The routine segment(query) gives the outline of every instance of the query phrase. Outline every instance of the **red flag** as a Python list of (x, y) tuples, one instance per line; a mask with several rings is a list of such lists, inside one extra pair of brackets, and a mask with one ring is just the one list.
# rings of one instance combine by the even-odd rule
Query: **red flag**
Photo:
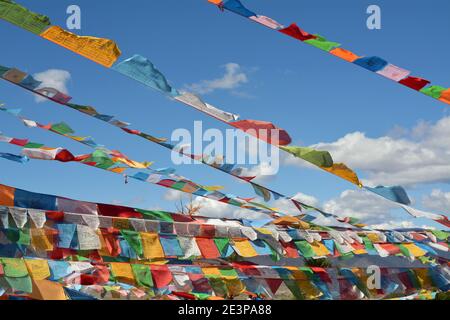
[[(270, 144), (277, 145), (289, 145), (292, 141), (288, 133), (284, 130), (277, 127), (273, 124), (269, 122), (254, 120), (241, 120), (243, 121), (230, 122), (230, 125), (243, 131), (250, 135), (254, 136), (259, 139), (265, 141)], [(274, 138), (271, 134), (275, 134)]]
[(303, 41), (311, 39), (316, 39), (317, 37), (313, 35), (312, 35), (298, 27), (296, 23), (292, 23), (289, 27), (279, 30), (278, 31), (284, 34), (288, 35), (301, 41)]
[(163, 265), (155, 266), (157, 265), (151, 265), (151, 272), (153, 277), (153, 281), (155, 285), (156, 288), (160, 288), (167, 287), (171, 282), (173, 278), (172, 274), (167, 266)]
[(415, 77), (410, 77), (412, 76), (408, 77), (399, 81), (399, 83), (400, 83), (415, 90), (419, 91), (431, 82), (429, 81), (421, 78)]

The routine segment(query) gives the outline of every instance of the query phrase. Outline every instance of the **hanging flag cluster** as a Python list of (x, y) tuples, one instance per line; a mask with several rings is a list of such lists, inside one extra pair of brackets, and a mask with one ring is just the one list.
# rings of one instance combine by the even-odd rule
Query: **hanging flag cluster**
[[(83, 113), (111, 124), (120, 124), (119, 128), (128, 133), (135, 134), (138, 132), (141, 137), (152, 137), (148, 141), (153, 142), (203, 163), (215, 169), (217, 169), (252, 185), (255, 193), (267, 202), (272, 199), (284, 199), (293, 203), (301, 213), (305, 210), (314, 210), (327, 218), (331, 217), (342, 223), (347, 223), (359, 227), (365, 226), (356, 219), (348, 217), (342, 217), (326, 212), (321, 209), (306, 204), (256, 183), (250, 180), (251, 177), (241, 176), (243, 168), (224, 163), (224, 159), (213, 158), (207, 155), (198, 156), (185, 153), (183, 149), (175, 148), (176, 146), (167, 142), (167, 139), (155, 138), (147, 134), (129, 128), (122, 127), (125, 122), (118, 120), (114, 120), (113, 116), (100, 115), (94, 108), (89, 107), (89, 112), (83, 112), (84, 109), (74, 108)], [(111, 151), (93, 141), (91, 137), (85, 137), (73, 136), (74, 132), (66, 123), (62, 123), (53, 125), (43, 125), (33, 120), (20, 116), (21, 109), (10, 109), (0, 106), (0, 110), (19, 118), (27, 127), (37, 127), (61, 135), (88, 146), (98, 149), (114, 157), (113, 159), (127, 165), (132, 168), (147, 168), (152, 163), (148, 162), (141, 163), (128, 158), (118, 151)], [(14, 157), (2, 157), (9, 160), (23, 163), (25, 160)], [(28, 82), (39, 83), (31, 75), (27, 75)], [(27, 86), (22, 81), (18, 85), (31, 91), (31, 86)], [(63, 105), (74, 109), (73, 104), (58, 102)], [(49, 99), (54, 101), (46, 95), (41, 95)], [(33, 92), (37, 93), (40, 91), (32, 89)], [(8, 68), (0, 66), (4, 71)], [(53, 90), (53, 88), (47, 88), (47, 90)], [(316, 219), (312, 215), (311, 220)], [(206, 188), (211, 191), (211, 187)]]
[(237, 297), (247, 297), (247, 299), (272, 299), (286, 288), (295, 299), (304, 300), (342, 300), (375, 299), (396, 297), (398, 292), (415, 293), (408, 299), (435, 299), (437, 292), (444, 292), (449, 288), (444, 284), (445, 280), (438, 268), (382, 268), (383, 287), (375, 290), (366, 285), (367, 277), (364, 268), (328, 268), (285, 266), (272, 266), (250, 265), (235, 263), (231, 266), (217, 266), (141, 264), (120, 262), (103, 262), (67, 261), (38, 259), (0, 258), (4, 271), (0, 276), (7, 285), (4, 289), (6, 295), (15, 299), (54, 300), (94, 300), (103, 299), (116, 300), (121, 299), (144, 300), (214, 300), (233, 299)]
[[(241, 168), (217, 162), (215, 158), (212, 163), (207, 155), (196, 156), (184, 153), (182, 149), (178, 149), (179, 153), (200, 161), (205, 164), (221, 171), (229, 174), (251, 184), (257, 194), (267, 202), (273, 197), (275, 199), (284, 199), (292, 202), (300, 211), (307, 210), (314, 210), (327, 218), (331, 217), (342, 223), (347, 223), (357, 227), (365, 226), (356, 219), (348, 217), (343, 217), (325, 212), (321, 209), (308, 205), (248, 180), (249, 178), (237, 175), (243, 170)], [(147, 162), (141, 163), (128, 158), (118, 151), (111, 151), (95, 143), (91, 138), (86, 138), (69, 135), (74, 133), (72, 129), (65, 123), (54, 125), (42, 125), (33, 120), (27, 119), (20, 116), (20, 109), (10, 109), (0, 106), (0, 110), (8, 113), (19, 118), (27, 127), (38, 127), (62, 135), (91, 147), (99, 148), (101, 147), (101, 151), (113, 156), (112, 160), (121, 162), (131, 168), (147, 168), (151, 163)], [(404, 189), (400, 187), (384, 187), (380, 186), (375, 188), (364, 187), (375, 194), (379, 195), (395, 204), (399, 204), (403, 209), (413, 216), (431, 219), (446, 226), (449, 225), (448, 219), (444, 216), (418, 210), (407, 206), (410, 201)], [(93, 108), (89, 107), (90, 112), (84, 113), (114, 125), (118, 123), (120, 128), (124, 129), (123, 125), (125, 122), (118, 120), (114, 120), (114, 116), (99, 116), (98, 112)], [(160, 142), (165, 139), (152, 138), (150, 141), (161, 145), (175, 151), (175, 146), (167, 142)], [(24, 76), (30, 82), (36, 83), (36, 80), (30, 75)], [(314, 216), (304, 215), (303, 220), (315, 220)], [(221, 188), (203, 187), (209, 191), (217, 191)], [(29, 90), (22, 80), (18, 85)], [(68, 103), (64, 104), (61, 101), (60, 104), (71, 107), (74, 105)], [(14, 161), (18, 161), (17, 157), (7, 159)], [(136, 130), (128, 129), (125, 132), (136, 132)], [(125, 168), (117, 168), (114, 170), (125, 170)], [(172, 169), (167, 169), (164, 171), (175, 171)], [(42, 95), (46, 97), (52, 100), (47, 95)], [(0, 66), (4, 70), (9, 69)], [(53, 88), (47, 88), (47, 90), (53, 90)], [(32, 92), (39, 92), (38, 89)], [(143, 136), (150, 136), (144, 133)]]
[[(302, 230), (291, 228), (254, 228), (242, 226), (237, 223), (231, 224), (224, 223), (219, 225), (193, 222), (174, 222), (111, 216), (95, 216), (85, 214), (1, 206), (3, 224), (8, 230), (7, 238), (16, 244), (37, 245), (45, 242), (45, 251), (67, 250), (68, 255), (84, 254), (81, 251), (90, 251), (91, 256), (118, 257), (125, 261), (136, 259), (141, 260), (175, 258), (181, 260), (210, 259), (225, 259), (233, 257), (250, 258), (267, 256), (276, 261), (286, 258), (294, 258), (315, 259), (327, 257), (335, 259), (348, 259), (353, 257), (366, 255), (383, 257), (400, 256), (412, 260), (418, 259), (425, 264), (435, 264), (437, 259), (445, 259), (448, 255), (448, 232), (431, 230), (411, 231), (407, 232), (393, 231), (386, 232), (364, 231), (357, 232), (348, 230), (336, 231)], [(10, 246), (5, 249), (15, 256), (20, 255), (29, 256), (27, 249)], [(124, 208), (114, 208), (102, 206), (102, 212), (116, 213)], [(27, 224), (35, 221), (37, 218), (42, 228), (26, 228)], [(46, 227), (46, 221), (51, 225)]]
[[(130, 134), (137, 135), (149, 141), (153, 142), (215, 168), (251, 184), (257, 195), (261, 196), (267, 203), (272, 199), (285, 199), (292, 202), (299, 210), (306, 209), (312, 209), (327, 217), (332, 217), (342, 221), (342, 218), (325, 212), (322, 210), (308, 205), (251, 181), (257, 177), (246, 177), (241, 175), (242, 169), (238, 167), (224, 163), (224, 161), (218, 162), (216, 158), (212, 159), (207, 155), (196, 155), (188, 154), (182, 149), (176, 149), (174, 145), (167, 142), (166, 138), (157, 138), (141, 131), (129, 128), (129, 123), (117, 119), (113, 116), (98, 113), (95, 108), (88, 106), (83, 106), (70, 103), (71, 98), (53, 88), (39, 88), (40, 82), (33, 78), (33, 76), (25, 73), (17, 69), (5, 67), (0, 65), (0, 74), (1, 78), (55, 102), (71, 108), (117, 127)], [(414, 217), (422, 217), (434, 220), (446, 226), (450, 225), (448, 218), (444, 215), (440, 215), (416, 210), (416, 209), (409, 207), (410, 201), (404, 189), (400, 186), (390, 187), (379, 186), (375, 188), (363, 187), (367, 190), (390, 201), (399, 206)], [(330, 153), (323, 151), (317, 151), (309, 148), (291, 147), (280, 147), (286, 151), (294, 155), (318, 166), (326, 165), (333, 162)], [(328, 171), (333, 172), (347, 180), (357, 180), (360, 187), (359, 179), (352, 179), (357, 176), (348, 175), (349, 172), (344, 164), (334, 164), (330, 167), (320, 167)], [(346, 218), (344, 222), (359, 225), (359, 222), (350, 218)]]
[[(256, 194), (266, 202), (281, 199), (288, 200), (298, 208), (300, 215), (292, 216), (253, 200), (219, 192), (223, 187), (200, 185), (176, 174), (174, 169), (152, 169), (152, 162), (132, 160), (122, 153), (98, 144), (90, 137), (77, 136), (70, 126), (64, 122), (45, 125), (22, 116), (19, 109), (8, 109), (0, 105), (0, 110), (16, 117), (28, 127), (39, 128), (65, 137), (94, 149), (93, 153), (77, 156), (63, 148), (50, 148), (40, 143), (0, 135), (0, 141), (22, 147), (21, 155), (0, 152), (0, 158), (24, 164), (32, 159), (80, 163), (153, 184), (268, 215), (268, 219), (254, 221), (243, 219), (220, 219), (74, 200), (57, 196), (35, 193), (0, 184), (0, 299), (67, 300), (102, 299), (120, 299), (213, 300), (243, 297), (254, 299), (276, 299), (287, 292), (295, 299), (434, 299), (438, 293), (450, 291), (449, 255), (449, 231), (418, 229), (377, 230), (366, 227), (353, 218), (343, 218), (301, 202), (254, 182), (255, 177), (245, 176), (246, 169), (227, 163), (223, 157), (190, 154), (172, 144), (168, 140), (131, 128), (129, 123), (98, 112), (94, 107), (70, 103), (73, 98), (52, 87), (46, 87), (32, 76), (20, 70), (0, 65), (1, 78), (57, 103), (97, 119), (226, 173), (251, 185)], [(270, 122), (242, 119), (236, 114), (218, 109), (193, 93), (177, 91), (150, 60), (140, 55), (118, 62), (121, 52), (114, 40), (86, 36), (79, 36), (52, 24), (48, 17), (34, 13), (10, 0), (0, 0), (0, 18), (158, 91), (179, 102), (270, 144), (321, 169), (348, 181), (399, 206), (413, 216), (431, 219), (449, 227), (450, 222), (446, 216), (422, 211), (410, 207), (411, 201), (402, 186), (363, 186), (355, 172), (342, 163), (335, 163), (329, 152), (291, 145), (289, 133)], [(429, 81), (409, 76), (410, 72), (397, 67), (378, 57), (361, 57), (318, 35), (311, 35), (294, 24), (286, 28), (272, 19), (253, 13), (236, 0), (208, 0), (221, 8), (231, 11), (447, 103), (450, 103), (450, 89), (429, 85)], [(309, 215), (310, 210), (345, 223), (338, 227), (327, 227), (314, 224), (315, 216)], [(390, 266), (380, 268), (379, 284), (373, 286), (366, 268), (372, 264)], [(342, 260), (352, 261), (358, 267), (342, 267)], [(261, 261), (276, 261), (277, 266), (260, 264)]]
[(259, 15), (248, 9), (238, 0), (224, 0), (222, 1), (212, 0), (207, 1), (216, 5), (222, 10), (227, 10), (234, 13), (249, 19), (255, 22), (307, 44), (329, 53), (334, 56), (373, 72), (379, 75), (445, 103), (450, 105), (450, 88), (437, 85), (431, 85), (429, 80), (414, 76), (411, 76), (411, 72), (388, 62), (384, 59), (377, 56), (361, 56), (341, 47), (341, 44), (327, 39), (319, 34), (311, 34), (303, 30), (295, 23), (293, 23), (287, 27), (266, 16)]
[[(334, 163), (329, 153), (298, 147), (285, 147), (291, 143), (291, 139), (288, 133), (269, 122), (253, 120), (246, 120), (236, 121), (238, 116), (218, 109), (206, 103), (199, 97), (191, 93), (181, 93), (170, 85), (167, 79), (154, 65), (151, 61), (140, 55), (136, 55), (119, 63), (114, 65), (120, 55), (120, 51), (115, 43), (110, 40), (91, 37), (80, 37), (58, 27), (49, 26), (40, 36), (81, 55), (95, 62), (99, 63), (143, 84), (170, 96), (176, 100), (207, 114), (272, 145), (278, 146), (296, 157), (304, 160), (330, 173), (361, 187), (363, 187), (357, 175), (343, 163)], [(269, 21), (263, 17), (259, 17), (247, 9), (238, 0), (229, 0), (225, 2), (212, 1), (221, 7), (248, 17), (254, 17), (258, 22)], [(338, 46), (319, 36), (310, 35), (300, 30), (300, 34), (305, 35), (304, 41), (324, 50), (328, 51)], [(3, 78), (15, 83), (21, 82), (22, 73), (17, 74), (15, 69), (8, 70), (4, 69)], [(18, 6), (24, 16), (33, 17), (37, 14), (25, 10), (10, 0), (1, 2), (7, 8)], [(51, 98), (57, 102), (67, 103), (70, 97), (65, 97), (61, 99), (59, 93), (55, 93)], [(380, 191), (384, 188), (387, 192), (375, 192), (378, 195), (383, 197), (387, 194), (392, 194), (392, 189), (380, 186), (376, 189)], [(413, 212), (407, 206), (410, 202), (400, 202), (393, 200), (396, 204), (401, 206), (409, 213)], [(449, 225), (448, 218), (440, 215), (436, 220), (445, 225)], [(21, 27), (24, 27), (14, 19), (4, 19)], [(436, 92), (436, 86), (433, 86), (425, 90)], [(0, 17), (7, 17), (10, 11), (6, 10)], [(369, 65), (375, 64), (379, 61), (375, 59), (374, 61), (370, 60)], [(366, 190), (373, 192), (374, 188), (366, 188)], [(96, 46), (91, 43), (101, 43), (102, 45)], [(391, 196), (386, 199), (393, 201)]]
[[(73, 200), (55, 196), (34, 193), (0, 184), (0, 238), (3, 244), (0, 248), (1, 273), (6, 281), (0, 283), (0, 291), (7, 295), (37, 299), (101, 298), (108, 292), (115, 298), (135, 297), (145, 299), (173, 296), (182, 299), (206, 299), (229, 298), (244, 294), (273, 299), (283, 282), (296, 299), (335, 299), (382, 298), (408, 295), (420, 289), (434, 291), (448, 291), (450, 284), (448, 275), (436, 261), (448, 259), (448, 232), (434, 230), (371, 232), (300, 230), (279, 226), (275, 228), (251, 228), (241, 225), (239, 221), (219, 221), (211, 219)], [(304, 261), (317, 258), (348, 259), (355, 255), (402, 256), (410, 260), (418, 259), (424, 265), (419, 268), (384, 268), (382, 274), (382, 288), (370, 291), (367, 286), (367, 275), (364, 268), (313, 267), (289, 266), (278, 267), (257, 265), (246, 260), (265, 255), (273, 259), (300, 258)], [(234, 262), (224, 265), (216, 259), (229, 259)]]
[[(145, 85), (161, 92), (173, 98), (178, 101), (196, 109), (229, 125), (270, 144), (279, 147), (291, 144), (291, 138), (286, 131), (269, 122), (256, 120), (243, 120), (237, 121), (238, 116), (221, 110), (205, 102), (199, 97), (192, 93), (181, 93), (170, 85), (166, 78), (154, 65), (150, 60), (140, 55), (135, 55), (113, 66), (115, 60), (109, 64), (101, 62), (113, 56), (118, 59), (120, 52), (115, 43), (109, 40), (90, 37), (80, 37), (58, 27), (50, 25), (40, 36), (102, 65), (118, 72)], [(358, 186), (362, 186), (356, 174), (343, 163), (332, 163), (331, 156), (327, 155), (327, 161), (323, 161), (317, 156), (311, 157), (311, 154), (317, 151), (300, 152), (294, 150), (302, 150), (300, 147), (294, 147), (292, 154), (324, 170), (342, 178)], [(100, 47), (91, 46), (91, 41), (105, 44)], [(8, 1), (8, 5), (15, 6), (15, 3)], [(14, 81), (10, 75), (7, 80)], [(25, 11), (31, 15), (35, 14), (28, 11)], [(310, 155), (303, 157), (306, 152)], [(23, 25), (15, 23), (20, 27)], [(86, 55), (85, 51), (91, 53)]]
[[(216, 186), (209, 187), (198, 184), (175, 174), (172, 169), (168, 168), (162, 169), (154, 169), (146, 168), (150, 172), (139, 171), (125, 176), (139, 181), (157, 185), (167, 188), (190, 194), (249, 210), (268, 215), (273, 218), (286, 215), (275, 208), (272, 208), (249, 199), (233, 196), (235, 195), (225, 194), (219, 191), (220, 187)], [(119, 157), (112, 157), (103, 151), (99, 149), (90, 154), (74, 156), (69, 150), (59, 147), (58, 148), (48, 147), (40, 143), (32, 142), (28, 139), (13, 138), (0, 134), (0, 142), (6, 143), (22, 147), (22, 155), (35, 160), (52, 160), (65, 163), (70, 162), (75, 162), (118, 174), (124, 174), (128, 166), (125, 167), (121, 164), (125, 161)]]

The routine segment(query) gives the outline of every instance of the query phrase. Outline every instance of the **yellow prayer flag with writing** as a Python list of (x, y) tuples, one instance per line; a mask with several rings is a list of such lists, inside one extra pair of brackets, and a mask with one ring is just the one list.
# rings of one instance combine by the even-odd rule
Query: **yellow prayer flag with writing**
[(158, 234), (148, 233), (140, 233), (142, 243), (143, 247), (144, 257), (147, 259), (151, 259), (164, 258), (165, 256), (163, 249), (159, 240)]
[(377, 234), (375, 233), (367, 233), (367, 236), (371, 242), (378, 243), (381, 241), (381, 240)]
[(110, 263), (112, 272), (113, 272), (114, 276), (122, 281), (124, 281), (130, 283), (134, 283), (134, 275), (132, 269), (131, 264), (127, 263)]
[(345, 164), (341, 163), (336, 163), (331, 167), (320, 167), (324, 170), (342, 178), (360, 187), (362, 187), (362, 185), (358, 177), (355, 172), (348, 168)]
[(244, 239), (245, 240), (234, 240), (234, 247), (240, 256), (248, 258), (258, 256), (258, 254), (254, 248), (249, 241)]
[(428, 269), (424, 268), (422, 269), (415, 269), (414, 272), (419, 282), (420, 282), (421, 288), (426, 289), (428, 289), (432, 287), (432, 285), (429, 274), (428, 273)]
[(110, 256), (110, 254), (106, 248), (107, 248), (106, 242), (103, 236), (103, 235), (100, 230), (97, 230), (96, 232), (98, 236), (100, 241), (101, 249), (98, 250), (99, 255), (104, 256)]
[(330, 255), (330, 253), (328, 249), (320, 242), (319, 241), (315, 241), (315, 242), (311, 244), (311, 246), (313, 250), (317, 257), (318, 256), (325, 256)]
[(45, 280), (37, 280), (33, 279), (33, 287), (32, 292), (30, 296), (33, 299), (45, 301), (68, 300), (66, 295), (62, 284), (53, 281)]
[(122, 53), (114, 41), (107, 39), (88, 36), (79, 36), (63, 29), (58, 26), (51, 26), (40, 35), (42, 37), (61, 46), (97, 63), (109, 68), (115, 63)]
[(53, 250), (53, 244), (50, 238), (45, 229), (31, 229), (31, 241), (32, 245), (36, 250), (51, 251)]
[(235, 297), (238, 296), (243, 293), (246, 289), (245, 285), (239, 278), (235, 277), (231, 278), (229, 277), (225, 277), (221, 279), (225, 282), (228, 292), (229, 296)]
[(221, 273), (219, 268), (215, 267), (203, 267), (202, 269), (203, 273), (207, 276), (213, 276), (222, 277)]
[(412, 243), (404, 243), (403, 245), (409, 252), (409, 253), (415, 257), (420, 257), (425, 255), (427, 253), (419, 247)]
[(49, 278), (51, 275), (49, 267), (48, 262), (47, 260), (40, 260), (26, 259), (25, 262), (31, 276), (34, 280), (43, 280)]

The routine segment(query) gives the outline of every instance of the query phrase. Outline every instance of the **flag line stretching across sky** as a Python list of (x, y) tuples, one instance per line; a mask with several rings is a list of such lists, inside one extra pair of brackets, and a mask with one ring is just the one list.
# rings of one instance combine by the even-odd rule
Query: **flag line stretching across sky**
[[(190, 93), (181, 94), (175, 89), (171, 87), (165, 77), (147, 58), (137, 55), (123, 61), (118, 64), (114, 65), (121, 53), (116, 43), (111, 40), (86, 36), (80, 37), (57, 26), (51, 26), (50, 19), (44, 16), (33, 13), (11, 1), (6, 1), (3, 13), (0, 10), (0, 17), (16, 25), (83, 56), (106, 67), (111, 68), (137, 81), (142, 83), (198, 110), (252, 135), (268, 143), (279, 147), (295, 156), (311, 163), (324, 170), (336, 175), (361, 187), (363, 187), (355, 173), (343, 164), (333, 163), (331, 158), (305, 157), (302, 148), (296, 147), (286, 147), (292, 141), (286, 131), (278, 128), (269, 122), (250, 120), (236, 121), (238, 117), (232, 114), (220, 110), (204, 102), (198, 97)], [(380, 186), (376, 188), (364, 187), (369, 191), (395, 203), (414, 216), (428, 217), (446, 226), (450, 224), (446, 216), (431, 214), (413, 209), (408, 207), (410, 201), (401, 187), (384, 187)], [(246, 10), (239, 1), (228, 1), (228, 8), (234, 8), (239, 11), (243, 10), (247, 16), (250, 11)], [(258, 129), (277, 129), (276, 137), (272, 140), (271, 133), (260, 136)], [(14, 10), (18, 10), (19, 14), (7, 14)], [(221, 2), (220, 6), (226, 9), (227, 5)], [(310, 40), (318, 37), (312, 36)]]
[(450, 88), (437, 85), (431, 85), (429, 80), (414, 76), (410, 76), (411, 72), (395, 65), (377, 56), (360, 56), (348, 50), (341, 48), (341, 44), (328, 40), (324, 37), (318, 34), (311, 34), (303, 30), (295, 23), (287, 27), (270, 18), (256, 13), (248, 9), (238, 0), (209, 0), (207, 1), (218, 6), (222, 11), (227, 10), (267, 27), (272, 30), (279, 32), (331, 54), (348, 62), (359, 66), (416, 91), (418, 91), (430, 97), (450, 105)]
[[(271, 219), (253, 220), (204, 217), (194, 214), (173, 213), (82, 201), (27, 191), (0, 184), (0, 297), (8, 299), (66, 300), (95, 299), (133, 299), (206, 300), (231, 299), (242, 295), (255, 299), (275, 299), (283, 284), (296, 299), (434, 299), (437, 293), (450, 290), (448, 266), (449, 248), (449, 232), (422, 228), (386, 230), (364, 228), (351, 218), (340, 218), (304, 204), (254, 182), (255, 177), (246, 177), (242, 170), (215, 157), (189, 154), (163, 139), (129, 128), (130, 124), (98, 112), (93, 107), (69, 103), (72, 98), (55, 88), (42, 86), (34, 77), (17, 69), (0, 66), (1, 78), (61, 105), (78, 111), (210, 166), (251, 184), (256, 194), (266, 201), (281, 199), (292, 201), (300, 211), (313, 209), (326, 216), (351, 224), (327, 227), (314, 224), (307, 212), (292, 217), (266, 205), (220, 192), (220, 186), (205, 187), (176, 175), (173, 169), (152, 169), (149, 162), (133, 161), (120, 152), (108, 149), (88, 137), (78, 137), (66, 123), (44, 125), (20, 115), (20, 110), (0, 107), (0, 111), (13, 115), (29, 127), (37, 127), (73, 140), (95, 149), (92, 154), (76, 156), (64, 148), (49, 148), (42, 144), (0, 135), (0, 141), (22, 147), (21, 155), (0, 152), (0, 158), (22, 163), (32, 159), (77, 162), (146, 182), (269, 215)], [(167, 96), (285, 151), (362, 188), (357, 174), (343, 164), (335, 163), (328, 152), (293, 146), (289, 134), (270, 122), (251, 120), (240, 120), (238, 115), (217, 109), (192, 93), (177, 91), (151, 61), (139, 54), (116, 64), (121, 52), (117, 44), (111, 40), (86, 36), (80, 37), (57, 26), (52, 26), (48, 17), (34, 13), (10, 0), (0, 0), (0, 18), (5, 20), (163, 93)], [(257, 15), (235, 0), (222, 1), (209, 0), (221, 8), (229, 10), (276, 30), (447, 103), (449, 99), (449, 90), (438, 86), (427, 86), (429, 81), (409, 76), (409, 71), (397, 67), (378, 57), (360, 57), (321, 36), (308, 34), (294, 24), (286, 28), (269, 18)], [(448, 217), (414, 209), (404, 189), (400, 186), (365, 188), (367, 190), (401, 207), (413, 216), (431, 219), (449, 228)], [(370, 263), (381, 267), (380, 286), (370, 289), (367, 268)], [(267, 265), (268, 261), (258, 258), (269, 258), (278, 265)], [(342, 267), (342, 260), (346, 260), (351, 267)]]
[[(350, 217), (345, 218), (332, 214), (328, 213), (323, 210), (304, 203), (255, 183), (251, 181), (254, 177), (243, 177), (238, 175), (237, 168), (224, 164), (210, 163), (205, 155), (193, 155), (187, 154), (181, 149), (176, 150), (174, 145), (168, 143), (166, 138), (157, 138), (141, 131), (128, 128), (129, 124), (110, 115), (99, 114), (95, 108), (82, 106), (69, 103), (71, 98), (53, 88), (35, 89), (39, 86), (39, 82), (30, 75), (16, 69), (11, 69), (0, 65), (0, 69), (5, 73), (0, 74), (1, 78), (6, 80), (20, 87), (35, 93), (52, 101), (71, 108), (78, 111), (119, 128), (128, 133), (142, 137), (149, 141), (156, 143), (171, 150), (174, 150), (183, 155), (190, 157), (211, 167), (219, 170), (251, 184), (255, 190), (256, 194), (261, 196), (266, 202), (271, 200), (271, 193), (275, 199), (283, 198), (292, 202), (301, 212), (301, 209), (312, 209), (318, 212), (327, 218), (332, 217), (341, 222), (349, 223), (357, 227), (363, 226), (358, 221)], [(370, 188), (364, 188), (400, 206), (412, 216), (428, 218), (447, 226), (449, 221), (443, 216), (417, 210), (407, 206), (410, 202), (408, 197), (402, 187), (394, 187), (388, 188), (384, 187)], [(313, 216), (305, 215), (302, 219), (312, 221)], [(10, 110), (9, 113), (14, 114), (14, 110)], [(80, 139), (74, 138), (78, 141), (83, 143)], [(270, 209), (275, 211), (279, 209), (274, 208)], [(93, 143), (87, 143), (92, 147)]]

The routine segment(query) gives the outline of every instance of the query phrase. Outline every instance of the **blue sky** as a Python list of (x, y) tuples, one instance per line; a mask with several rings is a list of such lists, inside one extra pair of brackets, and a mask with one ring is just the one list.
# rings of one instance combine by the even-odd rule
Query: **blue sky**
[[(231, 90), (216, 90), (203, 96), (206, 101), (227, 111), (240, 114), (242, 118), (271, 121), (289, 132), (295, 144), (312, 145), (323, 142), (354, 168), (361, 177), (391, 184), (404, 184), (418, 208), (450, 211), (449, 174), (434, 178), (438, 164), (420, 158), (428, 151), (448, 156), (450, 144), (442, 133), (448, 127), (449, 107), (441, 103), (282, 35), (259, 26), (231, 13), (222, 13), (204, 0), (126, 1), (36, 1), (22, 0), (21, 4), (35, 11), (50, 16), (53, 24), (65, 26), (66, 8), (71, 4), (80, 5), (82, 12), (82, 29), (76, 33), (114, 39), (119, 45), (124, 59), (136, 53), (149, 57), (177, 88), (191, 84), (223, 77), (226, 63), (237, 63), (248, 81)], [(288, 1), (248, 0), (243, 3), (258, 13), (269, 16), (286, 25), (296, 22), (307, 31), (320, 34), (361, 55), (377, 55), (439, 85), (450, 86), (448, 58), (450, 22), (448, 18), (450, 4), (447, 0), (419, 1)], [(94, 63), (5, 22), (0, 22), (3, 42), (0, 64), (19, 68), (33, 74), (51, 69), (68, 70), (71, 76), (67, 88), (75, 103), (92, 105), (102, 112), (132, 123), (134, 127), (156, 135), (169, 136), (175, 128), (191, 129), (195, 120), (202, 120), (204, 127), (225, 130), (226, 126)], [(174, 202), (167, 201), (167, 189), (138, 182), (126, 184), (118, 176), (76, 164), (33, 161), (25, 166), (1, 160), (1, 183), (35, 191), (100, 202), (113, 202), (133, 206), (174, 210)], [(70, 124), (79, 135), (92, 135), (97, 142), (122, 151), (134, 159), (156, 161), (155, 167), (172, 166), (169, 152), (161, 147), (122, 133), (117, 129), (49, 102), (36, 104), (34, 96), (3, 81), (0, 85), (0, 99), (10, 107), (22, 107), (24, 115), (44, 123), (64, 121)], [(326, 208), (351, 212), (364, 207), (372, 217), (388, 209), (355, 191), (342, 195), (345, 190), (356, 190), (352, 185), (329, 174), (295, 165), (284, 165), (276, 178), (267, 179), (264, 184), (290, 196), (300, 192), (313, 196)], [(51, 146), (63, 146), (78, 153), (86, 153), (90, 150), (69, 140), (35, 129), (27, 129), (9, 115), (0, 115), (0, 130), (11, 136), (28, 137)], [(177, 166), (178, 173), (206, 185), (220, 184), (226, 187), (225, 191), (242, 196), (253, 196), (251, 188), (224, 174), (204, 166)], [(341, 151), (334, 142), (353, 132), (362, 132), (365, 136), (353, 137), (360, 147), (368, 137), (379, 150), (358, 148)], [(371, 4), (380, 5), (382, 12), (382, 30), (371, 31), (366, 28), (366, 8)], [(398, 221), (409, 220), (406, 213), (394, 211), (391, 218)], [(19, 152), (17, 148), (3, 145), (1, 151)], [(411, 171), (422, 170), (415, 181), (411, 181)], [(410, 172), (396, 174), (403, 166)], [(395, 152), (385, 153), (388, 147), (397, 148)], [(392, 160), (400, 169), (389, 168)], [(363, 149), (368, 155), (355, 154)], [(360, 159), (366, 155), (368, 164)], [(429, 222), (418, 220), (419, 225)], [(395, 156), (406, 155), (405, 159)]]

